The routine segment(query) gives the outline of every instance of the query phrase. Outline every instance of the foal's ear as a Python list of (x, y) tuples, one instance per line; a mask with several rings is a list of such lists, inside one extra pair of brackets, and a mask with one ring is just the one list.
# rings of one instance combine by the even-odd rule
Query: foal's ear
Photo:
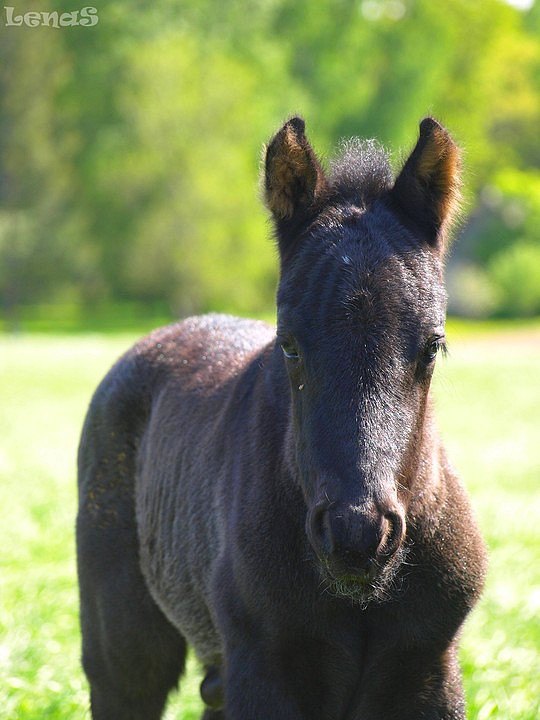
[(432, 118), (425, 118), (420, 124), (420, 133), (418, 141), (397, 179), (391, 194), (398, 207), (418, 229), (430, 245), (442, 249), (444, 245), (446, 231), (458, 208), (460, 193), (460, 173), (461, 165), (459, 149), (445, 128)]
[(293, 117), (285, 123), (267, 146), (265, 162), (265, 201), (276, 222), (298, 219), (308, 213), (327, 184), (323, 170), (305, 134), (305, 121), (299, 117)]

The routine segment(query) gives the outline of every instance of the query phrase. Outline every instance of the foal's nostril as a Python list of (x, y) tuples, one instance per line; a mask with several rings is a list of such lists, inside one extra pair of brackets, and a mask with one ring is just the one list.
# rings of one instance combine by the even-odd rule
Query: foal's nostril
[(331, 530), (329, 522), (328, 511), (328, 504), (320, 502), (314, 507), (309, 514), (308, 521), (308, 535), (313, 546), (319, 555), (327, 555), (331, 553), (333, 548), (333, 543)]
[(391, 511), (386, 513), (384, 517), (387, 525), (387, 527), (378, 550), (380, 555), (389, 557), (395, 554), (402, 543), (404, 539), (405, 531), (405, 524), (403, 516), (398, 512)]

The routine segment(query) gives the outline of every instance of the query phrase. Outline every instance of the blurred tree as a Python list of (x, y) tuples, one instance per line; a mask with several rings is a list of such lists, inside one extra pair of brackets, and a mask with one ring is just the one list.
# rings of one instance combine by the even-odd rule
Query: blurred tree
[[(402, 148), (412, 145), (418, 119), (430, 112), (445, 121), (466, 149), (468, 208), (473, 211), (468, 243), (458, 246), (458, 260), (468, 255), (469, 276), (496, 285), (493, 258), (514, 242), (534, 242), (540, 205), (538, 126), (540, 119), (540, 4), (523, 13), (500, 0), (431, 2), (427, 0), (326, 0), (315, 5), (307, 0), (253, 0), (248, 9), (244, 0), (158, 0), (151, 5), (135, 0), (116, 0), (99, 9), (99, 23), (91, 28), (0, 28), (0, 292), (5, 313), (21, 303), (74, 301), (89, 309), (99, 303), (140, 300), (165, 303), (174, 314), (216, 309), (263, 312), (271, 306), (276, 270), (268, 227), (257, 197), (257, 177), (261, 143), (293, 111), (306, 115), (310, 135), (326, 156), (341, 137), (354, 134), (380, 138), (385, 145)], [(72, 10), (67, 0), (32, 3), (32, 10)]]
[(69, 291), (76, 282), (77, 258), (84, 248), (72, 240), (79, 235), (76, 229), (78, 222), (77, 214), (70, 205), (73, 170), (69, 155), (69, 138), (62, 133), (58, 121), (57, 97), (66, 80), (66, 69), (60, 37), (52, 33), (36, 32), (32, 27), (3, 28), (0, 46), (0, 226), (0, 298), (5, 311), (12, 317), (18, 304), (31, 301), (56, 300)]

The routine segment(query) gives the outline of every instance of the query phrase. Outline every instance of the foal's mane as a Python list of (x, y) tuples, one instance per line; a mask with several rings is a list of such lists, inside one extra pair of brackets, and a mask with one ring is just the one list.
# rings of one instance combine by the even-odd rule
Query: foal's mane
[(362, 140), (357, 137), (341, 141), (337, 156), (330, 161), (330, 173), (329, 177), (330, 193), (336, 200), (350, 202), (363, 208), (370, 204), (374, 199), (389, 189), (393, 184), (394, 179), (388, 156), (383, 147), (376, 140)]

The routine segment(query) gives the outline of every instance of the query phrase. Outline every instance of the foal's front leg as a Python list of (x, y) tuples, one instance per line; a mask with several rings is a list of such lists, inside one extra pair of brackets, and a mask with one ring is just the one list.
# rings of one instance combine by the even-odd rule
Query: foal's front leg
[(466, 716), (461, 676), (456, 657), (456, 649), (452, 645), (448, 650), (437, 656), (430, 656), (425, 652), (397, 652), (391, 658), (386, 656), (381, 663), (376, 660), (368, 666), (364, 679), (363, 692), (353, 715), (354, 720), (438, 720), (465, 720)]
[(227, 648), (225, 664), (225, 697), (224, 716), (228, 720), (316, 720), (316, 715), (301, 710), (299, 699), (292, 683), (288, 682), (285, 670), (275, 665), (269, 656), (268, 649), (260, 644), (241, 641)]

